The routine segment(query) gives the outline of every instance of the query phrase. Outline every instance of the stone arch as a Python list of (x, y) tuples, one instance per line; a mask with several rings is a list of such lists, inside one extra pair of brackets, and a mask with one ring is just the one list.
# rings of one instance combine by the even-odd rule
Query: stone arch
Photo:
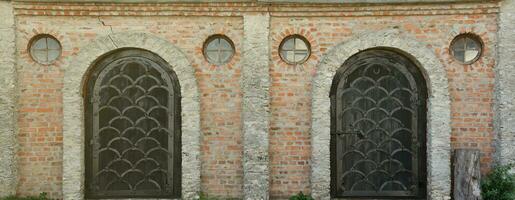
[(121, 32), (98, 38), (81, 49), (77, 56), (73, 57), (70, 65), (64, 68), (63, 111), (64, 119), (63, 124), (63, 193), (64, 199), (84, 199), (84, 154), (85, 135), (84, 128), (83, 87), (86, 82), (88, 72), (99, 58), (115, 50), (122, 48), (137, 48), (151, 51), (165, 60), (174, 70), (181, 86), (182, 125), (182, 166), (187, 166), (182, 168), (182, 199), (197, 199), (200, 191), (200, 107), (199, 92), (195, 75), (195, 71), (182, 51), (166, 40), (147, 33)]
[(339, 44), (326, 53), (319, 65), (313, 82), (312, 101), (312, 123), (311, 134), (312, 140), (311, 189), (314, 199), (330, 200), (330, 151), (329, 147), (330, 137), (330, 102), (329, 93), (336, 70), (351, 56), (363, 50), (380, 47), (389, 49), (405, 55), (418, 65), (426, 80), (428, 93), (427, 132), (427, 183), (428, 199), (437, 200), (450, 199), (451, 178), (450, 159), (451, 153), (450, 138), (451, 134), (450, 121), (450, 102), (447, 75), (444, 67), (434, 53), (421, 42), (402, 34), (397, 30), (392, 30), (362, 35)]

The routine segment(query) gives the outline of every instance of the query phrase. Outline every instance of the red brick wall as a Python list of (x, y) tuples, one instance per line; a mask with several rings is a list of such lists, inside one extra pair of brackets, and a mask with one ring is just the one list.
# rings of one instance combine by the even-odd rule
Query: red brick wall
[[(62, 94), (63, 68), (73, 63), (69, 59), (91, 40), (109, 33), (112, 27), (113, 31), (136, 31), (149, 32), (169, 40), (184, 52), (195, 69), (200, 91), (201, 107), (202, 151), (201, 155), (202, 165), (202, 190), (209, 195), (229, 197), (241, 197), (243, 177), (242, 172), (241, 120), (240, 59), (243, 28), (241, 17), (220, 17), (216, 18), (198, 17), (135, 17), (76, 17), (71, 20), (67, 17), (54, 17), (18, 16), (18, 52), (19, 58), (18, 71), (20, 83), (19, 114), (20, 133), (19, 170), (20, 180), (18, 190), (18, 195), (36, 195), (44, 191), (57, 198), (61, 198), (62, 168)], [(49, 33), (59, 38), (65, 52), (56, 64), (45, 66), (33, 62), (26, 52), (28, 40), (38, 33)], [(202, 47), (204, 42), (211, 34), (225, 34), (235, 43), (236, 53), (230, 63), (222, 66), (212, 66), (203, 58)]]
[[(17, 55), (19, 87), (19, 134), (20, 150), (18, 154), (20, 180), (18, 190), (18, 195), (35, 195), (41, 192), (48, 192), (53, 198), (61, 198), (62, 160), (62, 93), (63, 69), (71, 63), (71, 58), (88, 42), (109, 33), (128, 30), (148, 32), (169, 40), (184, 52), (195, 69), (201, 96), (202, 161), (201, 184), (202, 191), (208, 195), (241, 198), (243, 178), (242, 166), (241, 95), (240, 83), (241, 55), (243, 36), (242, 12), (271, 10), (271, 28), (269, 41), (271, 52), (270, 74), (272, 83), (270, 90), (271, 101), (270, 136), (270, 195), (274, 198), (283, 198), (300, 191), (309, 192), (311, 147), (309, 130), (311, 126), (311, 83), (318, 64), (327, 50), (360, 34), (385, 29), (398, 29), (424, 43), (436, 54), (447, 71), (452, 104), (452, 148), (479, 148), (482, 152), (481, 166), (484, 173), (489, 169), (493, 152), (492, 109), (497, 19), (495, 4), (418, 5), (412, 6), (328, 6), (316, 5), (305, 7), (283, 5), (270, 7), (236, 3), (181, 5), (166, 4), (158, 6), (147, 4), (138, 5), (114, 4), (99, 6), (94, 4), (60, 5), (47, 4), (34, 7), (20, 2), (17, 6)], [(448, 46), (455, 35), (452, 31), (478, 33), (485, 45), (483, 55), (479, 61), (471, 65), (463, 65), (453, 60), (448, 52)], [(56, 64), (45, 66), (34, 63), (26, 53), (28, 40), (38, 33), (50, 33), (59, 39), (63, 47), (63, 55)], [(293, 66), (280, 61), (277, 50), (282, 38), (293, 33), (305, 36), (311, 43), (312, 55), (305, 64)], [(228, 65), (214, 66), (207, 63), (202, 54), (203, 41), (213, 34), (225, 34), (235, 43), (236, 55)]]
[[(18, 66), (18, 74), (19, 96), (18, 106), (19, 111), (18, 118), (18, 126), (19, 130), (18, 137), (19, 144), (18, 159), (18, 168), (19, 178), (18, 193), (23, 194), (38, 194), (41, 192), (47, 192), (51, 196), (60, 197), (61, 193), (62, 173), (62, 143), (63, 139), (62, 132), (62, 103), (63, 71), (60, 67), (36, 65), (26, 53), (25, 49), (18, 49), (18, 59), (23, 60), (25, 64), (23, 66)], [(31, 38), (21, 37), (23, 41)], [(65, 51), (63, 54), (68, 55)], [(32, 32), (34, 30), (26, 30)]]
[[(377, 16), (367, 17), (363, 16), (333, 17), (273, 17), (271, 23), (272, 30), (271, 35), (272, 58), (271, 75), (272, 79), (271, 98), (271, 109), (272, 115), (270, 137), (271, 175), (271, 197), (284, 197), (300, 191), (309, 192), (310, 146), (311, 81), (316, 70), (316, 65), (325, 52), (339, 43), (347, 41), (360, 34), (387, 29), (398, 29), (422, 42), (427, 43), (427, 47), (432, 49), (446, 69), (449, 80), (449, 90), (451, 95), (452, 131), (452, 148), (479, 148), (482, 154), (481, 165), (483, 173), (488, 171), (492, 161), (493, 145), (492, 105), (493, 101), (493, 95), (496, 34), (497, 28), (496, 22), (497, 14), (478, 14), (456, 15), (452, 14), (424, 16)], [(449, 54), (448, 47), (454, 36), (452, 29), (461, 32), (472, 32), (479, 35), (485, 44), (482, 57), (475, 63), (471, 65), (463, 65), (454, 60)], [(290, 34), (298, 34), (303, 35), (311, 42), (313, 54), (307, 63), (295, 66), (287, 64), (281, 61), (276, 50), (283, 37)]]

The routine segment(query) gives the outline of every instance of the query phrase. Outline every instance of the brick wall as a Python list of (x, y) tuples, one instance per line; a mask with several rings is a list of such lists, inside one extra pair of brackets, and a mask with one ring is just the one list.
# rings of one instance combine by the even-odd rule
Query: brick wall
[[(165, 17), (74, 17), (74, 21), (67, 17), (48, 17), (18, 16), (18, 22), (18, 63), (20, 84), (19, 119), (20, 132), (19, 136), (20, 150), (18, 154), (20, 174), (20, 180), (18, 190), (18, 195), (35, 195), (45, 191), (55, 198), (61, 198), (62, 146), (62, 92), (63, 68), (72, 64), (70, 58), (91, 40), (111, 32), (124, 31), (142, 31), (151, 33), (167, 39), (183, 50), (196, 71), (201, 96), (201, 127), (204, 134), (202, 142), (202, 189), (206, 194), (229, 197), (242, 197), (242, 167), (241, 124), (240, 115), (241, 111), (240, 70), (240, 54), (242, 35), (241, 17), (222, 17), (216, 18), (196, 17), (192, 18), (176, 17), (172, 19)], [(33, 62), (26, 52), (27, 41), (38, 33), (48, 33), (57, 37), (63, 46), (63, 55), (56, 64), (45, 66)], [(204, 42), (211, 34), (224, 34), (231, 38), (236, 46), (236, 53), (231, 62), (222, 66), (212, 66), (203, 58), (202, 47)]]
[[(202, 191), (208, 195), (241, 198), (243, 194), (241, 101), (240, 76), (243, 34), (242, 13), (246, 12), (270, 10), (271, 14), (269, 42), (271, 54), (270, 75), (271, 79), (270, 98), (270, 195), (274, 198), (284, 198), (299, 191), (310, 192), (309, 181), (311, 150), (311, 141), (309, 131), (311, 124), (311, 83), (317, 65), (322, 59), (325, 52), (337, 44), (368, 32), (389, 29), (398, 29), (424, 43), (433, 50), (445, 67), (449, 80), (452, 105), (452, 148), (480, 148), (482, 153), (481, 170), (486, 173), (491, 165), (493, 152), (492, 109), (497, 22), (496, 3), (475, 4), (380, 6), (339, 6), (315, 5), (309, 6), (287, 5), (265, 7), (253, 3), (193, 4), (132, 5), (124, 4), (108, 4), (100, 6), (93, 4), (44, 4), (16, 3), (17, 64), (19, 83), (19, 137), (20, 149), (18, 153), (19, 167), (19, 177), (18, 195), (34, 195), (45, 191), (55, 198), (61, 198), (62, 144), (62, 93), (63, 69), (69, 65), (74, 55), (91, 40), (112, 32), (127, 31), (149, 32), (168, 40), (183, 51), (196, 71), (201, 96), (202, 160)], [(33, 62), (27, 54), (27, 42), (37, 33), (49, 33), (59, 39), (63, 47), (63, 55), (57, 63), (46, 66)], [(484, 43), (484, 53), (479, 61), (471, 65), (463, 65), (453, 60), (448, 51), (448, 46), (455, 35), (466, 32), (472, 32), (479, 35)], [(230, 63), (222, 66), (214, 66), (207, 63), (202, 54), (203, 43), (211, 34), (225, 34), (235, 43), (236, 54)], [(286, 64), (279, 58), (277, 49), (282, 39), (289, 34), (301, 34), (311, 43), (312, 55), (306, 63), (295, 66)]]
[[(17, 30), (18, 38), (17, 42), (19, 98), (18, 103), (18, 126), (19, 130), (18, 137), (19, 146), (18, 157), (18, 169), (19, 173), (18, 194), (38, 194), (41, 192), (46, 192), (55, 197), (59, 197), (61, 188), (62, 172), (62, 100), (62, 80), (63, 72), (61, 68), (63, 62), (58, 62), (54, 65), (39, 65), (34, 62), (27, 53), (26, 47), (31, 35), (37, 34), (41, 30), (35, 29), (26, 29), (25, 31), (20, 23)], [(44, 32), (51, 34), (63, 42), (64, 37), (58, 33), (44, 30)], [(68, 51), (64, 51), (62, 56), (70, 56)]]
[[(496, 24), (497, 14), (455, 15), (451, 13), (446, 15), (426, 16), (410, 16), (340, 17), (315, 17), (311, 18), (299, 17), (278, 17), (272, 18), (271, 45), (272, 49), (277, 49), (284, 35), (295, 34), (303, 35), (311, 42), (313, 54), (305, 64), (295, 66), (286, 64), (280, 60), (277, 51), (272, 55), (273, 63), (271, 70), (272, 81), (271, 96), (271, 123), (270, 140), (271, 176), (271, 196), (276, 197), (284, 197), (300, 191), (309, 192), (309, 184), (310, 156), (310, 137), (309, 133), (311, 109), (311, 83), (316, 65), (325, 52), (339, 42), (345, 41), (363, 33), (388, 29), (398, 29), (415, 37), (419, 40), (428, 44), (434, 51), (446, 68), (449, 80), (451, 97), (452, 133), (451, 139), (453, 148), (481, 148), (481, 165), (483, 173), (488, 171), (492, 162), (493, 144), (493, 137), (492, 110), (494, 77), (493, 70), (495, 63)], [(460, 32), (473, 32), (481, 37), (485, 45), (483, 55), (479, 61), (471, 65), (464, 65), (457, 62), (449, 55), (448, 47), (453, 38), (453, 33), (456, 29)]]

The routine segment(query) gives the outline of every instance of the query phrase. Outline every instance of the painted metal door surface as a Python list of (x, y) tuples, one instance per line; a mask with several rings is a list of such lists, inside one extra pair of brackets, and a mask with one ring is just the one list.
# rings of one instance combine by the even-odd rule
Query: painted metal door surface
[(132, 49), (118, 52), (103, 59), (97, 65), (89, 80), (86, 110), (87, 148), (87, 198), (180, 197), (180, 140), (179, 93), (177, 80), (170, 68), (162, 59), (151, 53), (141, 50)]
[(425, 83), (422, 75), (415, 64), (405, 57), (392, 51), (375, 49), (364, 51), (350, 58), (339, 70), (333, 82), (331, 94), (332, 134), (331, 141), (332, 197), (353, 197), (378, 199), (399, 198), (425, 198), (426, 179), (425, 153), (426, 129), (426, 102), (427, 96)]

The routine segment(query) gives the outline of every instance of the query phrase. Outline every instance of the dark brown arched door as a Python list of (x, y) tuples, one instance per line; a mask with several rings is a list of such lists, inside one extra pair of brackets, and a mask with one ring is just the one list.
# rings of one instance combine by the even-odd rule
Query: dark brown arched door
[(179, 85), (176, 76), (169, 65), (161, 58), (150, 52), (137, 49), (120, 50), (101, 59), (96, 65), (89, 78), (85, 96), (86, 122), (86, 197), (91, 199), (100, 198), (141, 198), (180, 197), (181, 172), (180, 95)]
[(333, 197), (352, 198), (386, 199), (397, 198), (424, 199), (426, 195), (426, 104), (427, 97), (426, 86), (423, 76), (415, 64), (402, 55), (385, 49), (374, 49), (361, 52), (349, 58), (339, 70), (334, 78), (330, 96), (331, 101), (331, 192)]

